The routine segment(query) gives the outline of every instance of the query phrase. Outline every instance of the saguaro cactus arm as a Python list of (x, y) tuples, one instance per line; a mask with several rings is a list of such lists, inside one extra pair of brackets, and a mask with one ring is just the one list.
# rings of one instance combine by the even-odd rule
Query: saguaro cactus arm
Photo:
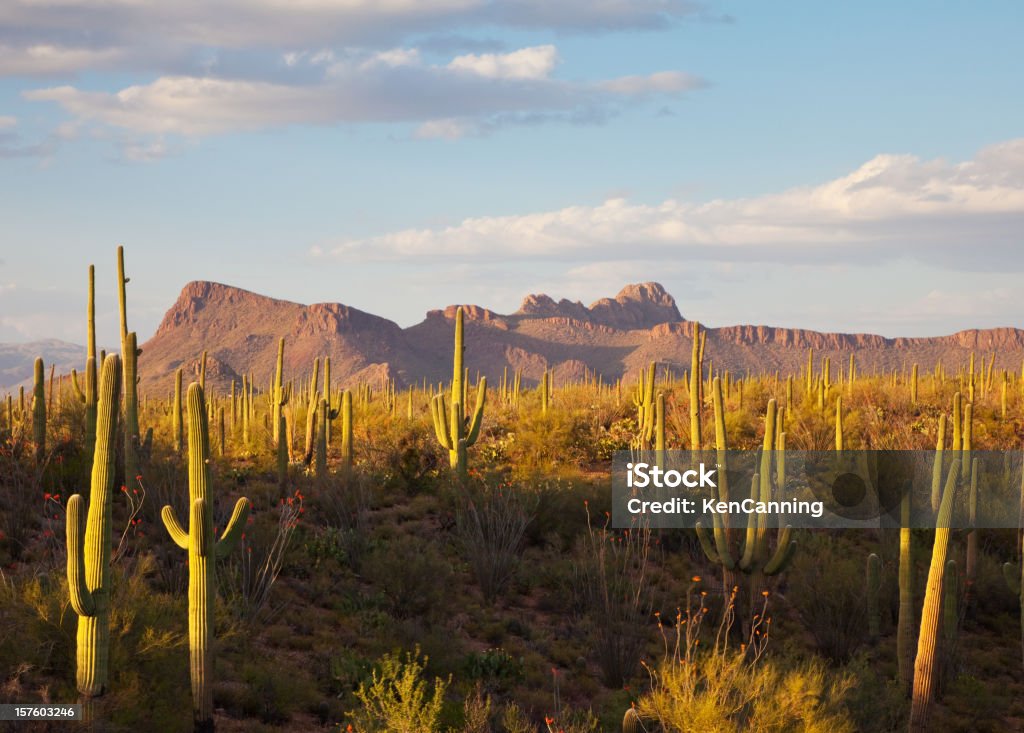
[(82, 512), (83, 498), (76, 494), (69, 499), (66, 511), (67, 557), (67, 572), (70, 601), (75, 613), (80, 616), (93, 616), (95, 605), (92, 595), (87, 587), (85, 576), (84, 537), (86, 530), (85, 517)]
[(189, 533), (180, 524), (171, 506), (166, 505), (162, 508), (161, 517), (164, 525), (168, 533), (171, 538), (179, 548), (188, 550), (189, 544)]
[(237, 545), (244, 530), (250, 510), (250, 502), (246, 497), (242, 497), (237, 500), (231, 517), (215, 547), (216, 559), (222, 559), (231, 553)]
[(478, 438), (482, 422), (486, 397), (486, 377), (482, 377), (478, 385), (476, 402), (468, 431), (465, 438), (467, 447), (473, 445)]

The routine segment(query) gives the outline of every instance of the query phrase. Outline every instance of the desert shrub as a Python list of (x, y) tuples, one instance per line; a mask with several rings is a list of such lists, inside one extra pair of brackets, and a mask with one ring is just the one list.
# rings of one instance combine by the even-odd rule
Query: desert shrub
[(524, 666), (522, 658), (517, 659), (501, 648), (489, 648), (481, 652), (475, 652), (468, 655), (463, 666), (466, 677), (470, 680), (475, 681), (486, 690), (501, 690), (522, 679), (524, 675)]
[(463, 701), (463, 724), (459, 733), (492, 733), (491, 721), (492, 713), (492, 701), (490, 696), (484, 694), (482, 687), (479, 683)]
[(518, 565), (523, 546), (525, 531), (531, 520), (536, 501), (515, 484), (504, 482), (495, 486), (478, 480), (456, 490), (456, 535), (458, 544), (486, 600), (491, 602), (504, 592)]
[(863, 654), (857, 654), (844, 669), (856, 680), (847, 697), (846, 707), (858, 731), (865, 733), (893, 733), (904, 730), (907, 726), (909, 707), (906, 697), (899, 683), (880, 674), (875, 663)]
[(593, 642), (604, 684), (611, 688), (619, 688), (636, 668), (651, 616), (653, 601), (647, 574), (651, 545), (650, 528), (640, 527), (629, 530), (611, 530), (608, 526), (610, 519), (606, 513), (606, 523), (599, 528), (588, 524), (588, 531), (581, 540), (577, 549), (574, 590), (578, 603), (593, 629)]
[(844, 673), (830, 673), (819, 661), (777, 664), (765, 657), (771, 623), (763, 609), (752, 627), (747, 645), (729, 646), (729, 614), (723, 616), (709, 643), (701, 644), (707, 612), (700, 599), (694, 599), (691, 591), (670, 632), (665, 632), (665, 653), (657, 667), (648, 667), (652, 688), (637, 701), (637, 712), (651, 727), (656, 722), (665, 733), (695, 733), (707, 731), (789, 731), (843, 733), (856, 730), (845, 709), (845, 701), (853, 683), (852, 677)]
[(322, 541), (335, 546), (344, 556), (343, 562), (355, 572), (359, 571), (369, 547), (370, 514), (373, 504), (373, 492), (370, 477), (358, 470), (323, 481), (310, 496), (310, 514), (313, 521), (327, 530)]
[(425, 615), (437, 606), (447, 591), (447, 586), (451, 573), (451, 566), (441, 555), (435, 545), (415, 536), (404, 535), (374, 548), (367, 557), (364, 567), (364, 574), (383, 595), (386, 608), (395, 617), (404, 619)]
[(362, 684), (354, 695), (363, 707), (350, 715), (355, 733), (440, 733), (440, 718), (446, 690), (451, 681), (435, 678), (432, 686), (423, 676), (428, 659), (424, 658), (421, 665), (418, 647), (415, 652), (405, 655), (404, 660), (400, 654), (386, 654), (373, 672), (371, 680)]
[(801, 540), (801, 550), (795, 555), (787, 575), (788, 583), (786, 596), (798, 613), (803, 623), (814, 639), (819, 650), (826, 658), (838, 662), (846, 662), (867, 637), (865, 586), (865, 554), (854, 552), (839, 538), (824, 534), (815, 534)]

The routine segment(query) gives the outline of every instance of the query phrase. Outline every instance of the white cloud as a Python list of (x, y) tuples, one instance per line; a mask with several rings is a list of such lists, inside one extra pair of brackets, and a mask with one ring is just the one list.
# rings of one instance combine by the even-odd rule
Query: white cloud
[(0, 60), (0, 74), (15, 75), (49, 74), (111, 68), (146, 69), (162, 74), (181, 73), (181, 65), (202, 49), (245, 49), (295, 53), (315, 48), (343, 47), (386, 48), (414, 35), (500, 27), (581, 32), (596, 32), (665, 27), (686, 17), (701, 17), (702, 5), (684, 0), (557, 0), (241, 0), (48, 0), (6, 0), (0, 4)]
[(618, 94), (637, 95), (656, 93), (669, 94), (683, 92), (702, 87), (706, 84), (702, 79), (687, 73), (675, 71), (663, 71), (644, 76), (627, 76), (602, 82), (598, 85), (604, 89)]
[(546, 79), (554, 68), (558, 60), (557, 50), (552, 44), (521, 49), (510, 53), (500, 54), (468, 54), (456, 57), (448, 64), (448, 68), (459, 71), (464, 71), (495, 79)]
[(430, 120), (420, 125), (414, 133), (415, 137), (422, 139), (443, 139), (452, 140), (459, 139), (476, 132), (475, 126), (464, 120), (447, 118), (447, 119)]
[(17, 118), (13, 116), (8, 116), (0, 116), (0, 130), (10, 129), (17, 126)]
[(281, 57), (284, 63), (295, 68), (318, 67), (319, 79), (304, 83), (192, 76), (165, 76), (115, 92), (87, 91), (68, 84), (23, 92), (27, 100), (56, 102), (77, 120), (129, 131), (141, 135), (176, 135), (193, 137), (304, 124), (323, 125), (368, 122), (412, 122), (421, 124), (417, 136), (457, 138), (472, 131), (489, 131), (506, 124), (534, 124), (558, 119), (583, 124), (603, 121), (613, 107), (632, 94), (630, 88), (610, 89), (599, 83), (567, 82), (548, 77), (558, 55), (554, 46), (539, 46), (508, 53), (459, 56), (450, 65), (426, 65), (416, 49), (397, 48), (360, 57), (339, 58), (322, 51), (307, 58), (299, 55)]
[[(924, 161), (908, 155), (879, 155), (849, 174), (824, 183), (751, 198), (694, 203), (672, 199), (656, 204), (633, 203), (617, 197), (595, 206), (580, 205), (552, 211), (516, 215), (475, 217), (445, 228), (406, 229), (369, 238), (345, 240), (322, 248), (343, 259), (477, 258), (626, 261), (634, 259), (687, 256), (723, 260), (846, 259), (884, 258), (908, 253), (934, 261), (953, 257), (959, 262), (984, 261), (1001, 268), (1024, 267), (1019, 235), (1024, 223), (1024, 138), (982, 149), (973, 159), (955, 164), (940, 160)], [(975, 256), (984, 249), (1003, 258)]]

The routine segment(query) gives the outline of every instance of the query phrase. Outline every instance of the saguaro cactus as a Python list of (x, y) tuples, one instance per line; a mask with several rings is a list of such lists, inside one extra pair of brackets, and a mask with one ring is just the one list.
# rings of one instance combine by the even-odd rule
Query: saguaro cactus
[(933, 548), (922, 612), (917, 654), (915, 662), (910, 723), (911, 733), (927, 730), (927, 720), (935, 689), (936, 651), (941, 629), (943, 614), (942, 602), (952, 514), (956, 488), (960, 473), (961, 461), (954, 459), (951, 463), (944, 489), (937, 518)]
[(137, 347), (137, 341), (135, 332), (131, 332), (126, 335), (122, 356), (124, 373), (124, 409), (125, 413), (124, 436), (124, 456), (125, 478), (126, 483), (134, 482), (139, 472), (139, 458), (138, 451), (140, 443), (140, 430), (138, 414), (138, 395), (137, 356), (142, 352)]
[(639, 433), (638, 440), (640, 449), (650, 448), (654, 434), (654, 425), (656, 416), (655, 397), (656, 363), (651, 362), (646, 373), (641, 369), (640, 379), (637, 385), (633, 399), (633, 403), (637, 408)]
[[(766, 576), (771, 576), (785, 570), (797, 545), (791, 538), (791, 526), (779, 530), (775, 549), (771, 549), (765, 516), (750, 513), (745, 536), (738, 562), (734, 557), (725, 529), (719, 522), (718, 515), (714, 517), (714, 538), (710, 537), (700, 522), (695, 526), (703, 551), (712, 562), (722, 565), (727, 570), (737, 568), (750, 576), (751, 608), (757, 603)], [(750, 497), (753, 501), (767, 502), (772, 500), (772, 454), (784, 446), (784, 438), (777, 431), (777, 409), (775, 399), (768, 402), (765, 420), (765, 432), (759, 472), (754, 474), (751, 482)], [(724, 416), (721, 406), (721, 381), (716, 378), (713, 383), (713, 398), (716, 409), (716, 437), (721, 431), (720, 452), (724, 449)], [(728, 500), (727, 485), (723, 484), (715, 498), (719, 500)], [(726, 471), (722, 465), (719, 475), (725, 477)]]
[(34, 375), (32, 409), (32, 419), (33, 441), (36, 461), (41, 462), (45, 456), (46, 440), (46, 429), (47, 415), (45, 393), (45, 373), (43, 358), (36, 358), (34, 365)]
[(90, 264), (87, 309), (87, 354), (85, 380), (85, 391), (79, 385), (77, 372), (73, 369), (71, 374), (73, 390), (76, 396), (85, 406), (85, 427), (84, 448), (87, 454), (92, 452), (95, 440), (97, 409), (97, 372), (95, 326), (95, 267)]
[(881, 564), (879, 556), (872, 552), (868, 557), (866, 568), (866, 595), (869, 637), (874, 640), (878, 638), (880, 631), (880, 620), (879, 595), (881, 580), (880, 574)]
[(475, 444), (480, 432), (486, 397), (486, 377), (482, 377), (478, 382), (476, 403), (470, 418), (464, 414), (464, 406), (465, 393), (463, 384), (464, 374), (463, 370), (464, 342), (463, 309), (459, 307), (456, 313), (453, 376), (451, 391), (451, 411), (446, 405), (443, 393), (434, 397), (432, 401), (432, 417), (436, 435), (441, 445), (449, 451), (450, 465), (461, 477), (465, 474), (467, 466), (467, 448)]
[(182, 452), (184, 439), (183, 438), (182, 406), (182, 370), (180, 367), (176, 370), (175, 377), (175, 387), (172, 410), (172, 421), (175, 452), (179, 454)]
[(703, 379), (702, 363), (703, 359), (703, 351), (701, 347), (700, 324), (695, 322), (694, 327), (690, 377), (689, 381), (690, 401), (690, 450), (697, 451), (702, 450), (701, 397), (701, 387)]
[(87, 519), (83, 515), (83, 497), (78, 494), (71, 496), (67, 504), (66, 525), (67, 549), (67, 571), (70, 602), (78, 618), (77, 641), (77, 689), (86, 697), (100, 696), (106, 689), (108, 677), (110, 584), (109, 571), (112, 541), (112, 502), (115, 470), (116, 438), (121, 382), (121, 367), (118, 355), (112, 354), (105, 358), (102, 370), (98, 404), (98, 415)]
[(212, 730), (213, 698), (213, 623), (216, 588), (215, 575), (215, 559), (228, 555), (237, 543), (244, 528), (250, 507), (248, 499), (244, 497), (238, 499), (231, 517), (219, 541), (215, 541), (212, 517), (212, 501), (209, 495), (209, 437), (207, 413), (203, 391), (198, 383), (192, 383), (187, 390), (189, 487), (190, 511), (188, 531), (182, 527), (170, 506), (164, 506), (161, 514), (164, 525), (175, 544), (188, 551), (190, 667), (194, 718), (197, 730)]

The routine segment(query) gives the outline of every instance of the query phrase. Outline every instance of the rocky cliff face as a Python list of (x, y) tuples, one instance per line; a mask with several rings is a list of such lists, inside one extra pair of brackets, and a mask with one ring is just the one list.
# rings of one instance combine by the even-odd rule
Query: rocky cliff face
[[(278, 338), (286, 338), (286, 372), (293, 377), (309, 374), (313, 359), (329, 356), (335, 385), (394, 378), (401, 384), (450, 379), (455, 305), (429, 312), (423, 322), (405, 329), (386, 319), (337, 303), (302, 305), (211, 282), (193, 282), (186, 285), (139, 358), (143, 389), (169, 390), (176, 368), (183, 368), (190, 379), (202, 350), (209, 352), (207, 380), (225, 391), (244, 374), (252, 374), (258, 387), (269, 383), (274, 369)], [(603, 298), (589, 305), (539, 294), (527, 296), (517, 312), (506, 316), (477, 305), (463, 305), (466, 318), (466, 362), (470, 369), (497, 380), (505, 369), (522, 369), (527, 385), (539, 380), (545, 369), (553, 369), (562, 380), (597, 372), (609, 379), (632, 375), (653, 359), (681, 371), (688, 369), (694, 323), (683, 319), (672, 296), (657, 282), (628, 285), (613, 298)], [(1024, 352), (1024, 332), (1010, 328), (965, 331), (940, 338), (885, 338), (877, 335), (829, 333), (764, 326), (742, 325), (708, 329), (708, 356), (716, 368), (738, 371), (797, 370), (805, 363), (807, 348), (813, 348), (817, 357), (832, 356), (836, 365), (853, 353), (862, 369), (895, 368), (915, 362), (928, 369), (940, 360), (951, 368), (965, 361), (971, 351), (997, 353), (997, 365), (1018, 368)]]

